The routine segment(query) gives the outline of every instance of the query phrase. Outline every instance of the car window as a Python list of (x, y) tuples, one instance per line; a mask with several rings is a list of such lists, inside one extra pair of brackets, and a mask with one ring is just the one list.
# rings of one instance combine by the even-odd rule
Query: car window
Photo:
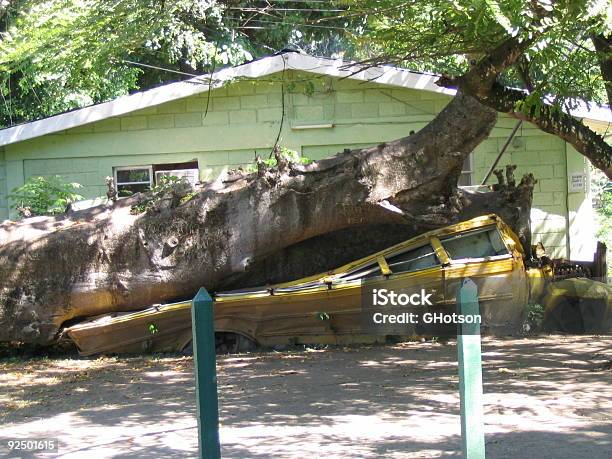
[(343, 275), (338, 278), (339, 281), (349, 281), (359, 279), (365, 279), (382, 275), (381, 269), (379, 264), (376, 262), (349, 272)]
[(497, 228), (496, 227), (487, 229), (468, 232), (439, 239), (451, 259), (481, 258), (508, 254), (509, 253), (505, 245)]
[(393, 273), (409, 272), (419, 270), (425, 269), (439, 265), (441, 265), (432, 246), (428, 244), (423, 246), (397, 254), (386, 257), (387, 264)]
[(313, 281), (305, 283), (298, 284), (286, 287), (279, 287), (274, 289), (274, 292), (279, 293), (287, 293), (303, 291), (324, 287), (327, 285), (321, 281)]

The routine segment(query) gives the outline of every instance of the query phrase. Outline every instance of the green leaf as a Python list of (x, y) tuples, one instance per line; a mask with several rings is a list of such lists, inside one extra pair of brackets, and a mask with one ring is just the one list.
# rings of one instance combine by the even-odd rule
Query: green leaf
[(77, 183), (67, 183), (63, 182), (60, 176), (47, 177), (37, 176), (29, 178), (24, 185), (13, 189), (9, 197), (13, 202), (11, 208), (16, 209), (23, 208), (27, 208), (32, 215), (36, 215), (59, 214), (65, 212), (69, 204), (84, 199), (84, 197), (74, 191), (83, 187)]
[(318, 313), (317, 314), (317, 319), (323, 321), (331, 320), (330, 319), (330, 315), (328, 313), (324, 312), (320, 312)]

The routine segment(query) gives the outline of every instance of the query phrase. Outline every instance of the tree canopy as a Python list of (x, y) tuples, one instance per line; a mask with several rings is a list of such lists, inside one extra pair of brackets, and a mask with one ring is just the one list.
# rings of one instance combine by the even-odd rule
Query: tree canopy
[[(337, 14), (340, 9), (321, 8), (320, 2), (216, 1), (182, 0), (14, 0), (0, 3), (0, 128), (111, 99), (137, 89), (145, 89), (167, 82), (210, 71), (222, 66), (236, 65), (257, 57), (273, 53), (287, 46), (296, 46), (308, 51), (329, 54), (351, 46), (343, 42), (337, 22), (345, 19), (333, 18), (324, 26), (301, 27), (305, 22)], [(169, 72), (157, 67), (176, 71)]]
[(358, 40), (367, 41), (369, 55), (360, 56), (365, 63), (391, 63), (443, 73), (438, 85), (458, 88), (478, 99), (483, 104), (535, 124), (546, 132), (557, 135), (570, 143), (612, 178), (612, 149), (604, 139), (568, 113), (583, 101), (609, 104), (612, 99), (612, 8), (607, 0), (578, 1), (574, 0), (510, 0), (502, 2), (491, 0), (411, 0), (399, 2), (394, 0), (355, 0), (353, 6), (368, 13), (363, 17), (365, 32)]
[(0, 0), (0, 126), (8, 126), (103, 101), (137, 90), (236, 64), (292, 46), (312, 53), (355, 58), (366, 64), (388, 63), (442, 74), (438, 84), (462, 90), (485, 105), (531, 123), (569, 142), (608, 176), (612, 178), (612, 148), (602, 136), (568, 113), (583, 101), (609, 104), (612, 99), (612, 8), (607, 0), (384, 0), (341, 0), (326, 2), (319, 0), (113, 0)]

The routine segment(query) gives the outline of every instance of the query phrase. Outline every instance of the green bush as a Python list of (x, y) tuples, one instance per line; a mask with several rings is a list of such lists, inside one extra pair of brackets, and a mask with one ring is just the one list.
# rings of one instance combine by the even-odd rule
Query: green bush
[(608, 249), (607, 254), (608, 276), (612, 276), (612, 182), (607, 179), (600, 171), (595, 171), (592, 175), (591, 188), (593, 196), (593, 206), (597, 216), (596, 223), (597, 230), (596, 235), (598, 240), (606, 244)]
[(59, 176), (49, 177), (39, 177), (31, 177), (20, 187), (15, 188), (9, 196), (13, 203), (10, 208), (17, 209), (21, 216), (27, 216), (59, 214), (65, 212), (69, 204), (85, 198), (75, 191), (83, 187), (78, 183), (65, 183)]
[[(312, 160), (308, 158), (302, 156), (296, 151), (289, 149), (285, 147), (280, 147), (280, 152), (283, 157), (290, 163), (295, 164), (308, 164), (312, 162)], [(271, 168), (277, 166), (277, 159), (273, 157), (268, 159), (264, 159), (263, 161), (267, 168)], [(257, 166), (254, 162), (246, 166), (245, 170), (250, 173), (257, 171)]]
[(599, 217), (599, 227), (596, 234), (598, 239), (609, 244), (612, 234), (612, 191), (608, 190), (604, 190), (601, 195), (598, 205), (596, 209)]
[(528, 326), (524, 329), (527, 331), (532, 331), (539, 330), (543, 322), (545, 309), (543, 305), (535, 303), (536, 304), (527, 304), (525, 307), (525, 325)]

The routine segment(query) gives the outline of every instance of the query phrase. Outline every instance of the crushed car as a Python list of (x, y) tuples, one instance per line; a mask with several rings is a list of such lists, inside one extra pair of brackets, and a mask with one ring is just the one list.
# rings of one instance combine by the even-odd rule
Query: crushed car
[[(590, 292), (588, 304), (575, 299), (576, 295), (567, 293), (575, 279), (563, 279), (566, 285), (554, 287), (554, 266), (545, 259), (529, 260), (521, 243), (510, 227), (495, 215), (486, 215), (423, 234), (328, 272), (285, 283), (233, 291), (213, 293), (216, 337), (219, 349), (227, 351), (241, 351), (255, 346), (270, 346), (288, 344), (335, 344), (366, 343), (380, 340), (381, 336), (374, 336), (363, 325), (364, 293), (377, 289), (403, 289), (417, 287), (428, 292), (429, 310), (448, 314), (456, 311), (456, 295), (462, 280), (469, 277), (477, 284), (482, 321), (482, 332), (494, 335), (511, 334), (520, 331), (523, 321), (525, 305), (532, 303), (550, 304), (545, 310), (545, 318), (561, 321), (560, 316), (577, 301), (588, 309), (589, 325), (609, 331), (612, 320), (612, 297), (608, 285), (587, 279), (580, 279), (580, 293)], [(76, 344), (81, 354), (181, 351), (189, 348), (191, 341), (191, 300), (170, 304), (156, 305), (137, 312), (115, 313), (89, 319), (63, 329), (62, 336)], [(405, 330), (404, 336), (435, 335), (438, 330), (417, 325)], [(578, 314), (585, 314), (578, 305)]]

